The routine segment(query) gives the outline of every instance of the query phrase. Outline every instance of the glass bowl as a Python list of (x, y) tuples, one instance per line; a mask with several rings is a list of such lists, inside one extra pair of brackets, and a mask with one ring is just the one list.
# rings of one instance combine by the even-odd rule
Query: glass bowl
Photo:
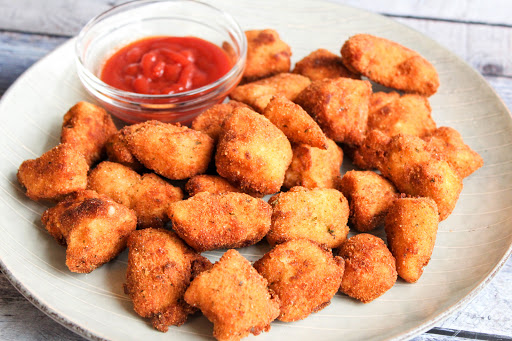
[[(76, 42), (76, 55), (77, 73), (86, 90), (107, 110), (122, 120), (131, 123), (153, 119), (166, 122), (189, 124), (194, 117), (204, 110), (215, 104), (222, 102), (227, 95), (239, 82), (242, 76), (246, 62), (247, 44), (245, 34), (236, 21), (226, 12), (203, 3), (191, 0), (138, 0), (115, 7), (97, 16), (87, 23), (78, 35)], [(151, 95), (125, 91), (112, 87), (101, 80), (99, 76), (105, 62), (116, 51), (134, 41), (153, 36), (194, 36), (208, 41), (222, 48), (231, 60), (232, 68), (218, 80), (199, 88), (173, 94)]]

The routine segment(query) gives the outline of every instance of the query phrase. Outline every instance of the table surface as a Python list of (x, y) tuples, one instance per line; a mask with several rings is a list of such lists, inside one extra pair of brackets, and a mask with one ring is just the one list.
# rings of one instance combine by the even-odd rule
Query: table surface
[[(369, 0), (336, 0), (335, 2), (365, 9), (388, 16), (429, 36), (462, 58), (479, 71), (496, 91), (511, 111), (512, 105), (512, 0), (455, 0), (451, 1), (437, 0), (424, 1), (394, 0), (381, 1)], [(70, 0), (0, 0), (0, 12), (2, 16), (0, 23), (0, 97), (17, 77), (35, 62), (77, 33), (82, 26), (93, 16), (113, 6), (127, 1), (111, 0), (92, 0), (88, 1)], [(494, 340), (512, 340), (512, 285), (512, 257), (491, 282), (470, 303), (428, 332), (416, 337), (415, 341), (459, 339)], [(19, 293), (0, 271), (0, 340), (83, 340), (83, 338), (64, 328), (36, 308)]]

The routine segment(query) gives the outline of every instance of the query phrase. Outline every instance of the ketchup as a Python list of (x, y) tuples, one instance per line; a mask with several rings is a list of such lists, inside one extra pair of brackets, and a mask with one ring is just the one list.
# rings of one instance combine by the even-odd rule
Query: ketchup
[(213, 82), (225, 75), (231, 69), (232, 64), (226, 53), (218, 46), (205, 40), (195, 37), (158, 37), (145, 38), (134, 42), (120, 49), (105, 62), (100, 78), (106, 83), (114, 87), (122, 90), (144, 94), (170, 94), (182, 92), (198, 88)]

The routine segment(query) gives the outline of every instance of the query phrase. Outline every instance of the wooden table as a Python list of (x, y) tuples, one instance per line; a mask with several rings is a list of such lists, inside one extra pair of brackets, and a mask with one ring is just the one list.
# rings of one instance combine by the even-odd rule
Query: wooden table
[[(335, 0), (337, 2), (381, 13), (418, 30), (437, 41), (458, 55), (478, 70), (498, 93), (509, 109), (512, 109), (512, 2), (507, 0), (461, 0), (447, 1), (437, 0), (423, 1), (394, 0), (381, 1)], [(115, 0), (93, 0), (89, 1), (69, 0), (0, 0), (0, 97), (18, 76), (36, 61), (77, 33), (82, 26), (93, 16), (115, 5), (127, 1)], [(459, 339), (498, 340), (512, 340), (512, 259), (509, 259), (503, 268), (482, 292), (468, 305), (431, 330), (415, 338), (416, 341)], [(12, 287), (4, 275), (0, 272), (0, 340), (83, 340), (83, 338), (64, 328), (37, 309)]]

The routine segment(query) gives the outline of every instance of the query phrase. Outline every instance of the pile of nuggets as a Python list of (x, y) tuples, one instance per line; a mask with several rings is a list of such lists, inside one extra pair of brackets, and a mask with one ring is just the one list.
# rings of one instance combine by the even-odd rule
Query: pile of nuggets
[[(199, 309), (214, 325), (214, 336), (220, 340), (236, 340), (268, 330), (273, 319), (289, 322), (303, 319), (327, 306), (338, 291), (365, 303), (376, 299), (392, 287), (399, 276), (409, 283), (417, 282), (429, 261), (435, 242), (438, 224), (450, 215), (462, 189), (464, 179), (484, 164), (480, 156), (464, 143), (459, 133), (450, 127), (437, 127), (432, 117), (428, 97), (435, 93), (440, 83), (435, 68), (417, 53), (394, 42), (366, 34), (351, 36), (341, 47), (341, 57), (321, 48), (299, 61), (290, 73), (291, 49), (273, 29), (246, 31), (249, 46), (247, 66), (242, 83), (231, 92), (229, 102), (218, 104), (199, 115), (189, 127), (153, 121), (128, 125), (117, 131), (110, 116), (101, 108), (81, 101), (64, 115), (60, 144), (36, 159), (22, 162), (17, 175), (29, 198), (58, 202), (41, 216), (44, 226), (59, 243), (66, 246), (66, 264), (71, 271), (87, 274), (129, 248), (125, 290), (138, 314), (149, 319), (160, 332), (185, 323), (187, 316)], [(252, 265), (235, 249), (259, 243), (265, 237), (272, 249)], [(228, 248), (219, 261), (212, 265), (200, 252)], [(344, 152), (359, 169), (340, 175)], [(367, 232), (384, 225), (388, 243)], [(390, 88), (390, 92), (372, 92), (372, 81)], [(349, 227), (360, 233), (348, 238)], [(267, 203), (261, 197), (272, 194)]]

